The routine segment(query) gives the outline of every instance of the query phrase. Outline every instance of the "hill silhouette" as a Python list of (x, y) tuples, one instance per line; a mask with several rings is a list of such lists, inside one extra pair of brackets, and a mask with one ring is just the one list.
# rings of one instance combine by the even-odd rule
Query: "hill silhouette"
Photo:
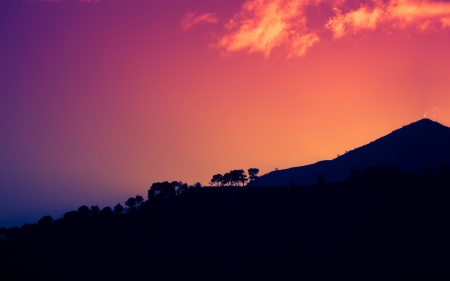
[(366, 169), (346, 183), (324, 183), (310, 186), (279, 188), (230, 186), (190, 188), (178, 195), (164, 196), (149, 196), (148, 200), (132, 207), (125, 213), (106, 207), (99, 212), (99, 208), (82, 206), (76, 211), (67, 212), (62, 219), (54, 220), (47, 215), (36, 224), (0, 230), (0, 280), (126, 280), (131, 278), (141, 280), (449, 280), (450, 224), (450, 175), (447, 171), (439, 175), (429, 174), (421, 177), (399, 170), (394, 166), (375, 166)]
[(298, 185), (309, 185), (317, 183), (318, 174), (322, 174), (324, 178), (327, 182), (341, 182), (346, 181), (349, 174), (353, 169), (363, 169), (369, 166), (382, 165), (380, 166), (395, 165), (401, 169), (412, 173), (423, 174), (429, 167), (437, 173), (443, 164), (449, 165), (450, 159), (450, 128), (449, 128), (429, 119), (422, 119), (396, 130), (389, 134), (361, 147), (357, 148), (342, 155), (332, 160), (321, 161), (314, 164), (281, 170), (274, 171), (266, 175), (262, 176), (251, 184), (255, 186), (289, 186), (293, 184)]
[[(51, 216), (43, 216), (37, 224), (28, 224), (8, 229), (0, 228), (0, 280), (169, 280), (402, 280), (450, 280), (450, 242), (450, 169), (443, 164), (438, 174), (427, 171), (421, 174), (404, 171), (393, 165), (376, 165), (341, 175), (349, 180), (342, 182), (328, 182), (322, 177), (313, 176), (318, 183), (310, 186), (272, 187), (244, 186), (231, 177), (234, 182), (216, 186), (189, 185), (177, 181), (152, 183), (146, 200), (138, 194), (125, 200), (128, 212), (119, 202), (114, 208), (82, 205), (76, 210), (66, 212), (62, 218), (54, 220)], [(449, 129), (431, 120), (422, 120), (397, 130), (376, 141), (329, 162), (366, 164), (370, 160), (375, 162), (396, 160), (399, 164), (419, 171), (431, 162), (436, 165), (445, 160)], [(232, 170), (229, 174), (241, 175), (242, 170)], [(418, 159), (425, 162), (418, 166)], [(438, 136), (435, 140), (430, 135)]]

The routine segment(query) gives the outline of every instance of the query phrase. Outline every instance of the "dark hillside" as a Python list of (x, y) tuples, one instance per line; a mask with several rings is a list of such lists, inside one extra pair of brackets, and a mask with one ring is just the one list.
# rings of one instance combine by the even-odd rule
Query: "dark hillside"
[(430, 173), (420, 178), (392, 167), (372, 167), (361, 173), (354, 172), (347, 183), (325, 184), (302, 187), (274, 188), (242, 187), (227, 187), (192, 189), (180, 195), (165, 199), (154, 198), (126, 214), (107, 213), (93, 216), (73, 211), (63, 219), (6, 230), (6, 239), (0, 241), (0, 268), (1, 280), (123, 280), (127, 279), (148, 280), (300, 280), (431, 280), (442, 280), (450, 277), (450, 203), (450, 182), (446, 168), (440, 176)]
[(298, 185), (308, 185), (316, 183), (318, 174), (323, 174), (327, 182), (338, 181), (342, 182), (347, 180), (347, 176), (351, 170), (356, 168), (363, 169), (368, 166), (383, 165), (395, 165), (404, 170), (414, 173), (422, 174), (429, 166), (437, 173), (441, 165), (446, 164), (450, 166), (450, 128), (428, 119), (423, 119), (396, 130), (389, 134), (368, 144), (353, 150), (341, 156), (329, 161), (323, 161), (310, 165), (271, 172), (267, 175), (261, 177), (252, 184), (255, 186), (290, 186), (292, 182)]

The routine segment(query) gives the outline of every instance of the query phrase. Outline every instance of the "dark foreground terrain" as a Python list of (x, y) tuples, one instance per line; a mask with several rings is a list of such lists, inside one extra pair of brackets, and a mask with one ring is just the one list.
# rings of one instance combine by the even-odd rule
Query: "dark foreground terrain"
[(450, 178), (446, 168), (438, 175), (430, 172), (421, 177), (399, 171), (394, 167), (373, 167), (360, 173), (353, 172), (346, 183), (325, 184), (321, 178), (320, 184), (306, 187), (272, 188), (244, 187), (214, 187), (188, 190), (180, 195), (169, 198), (152, 198), (126, 214), (102, 213), (95, 215), (73, 211), (63, 219), (15, 228), (0, 230), (3, 239), (0, 243), (0, 280), (200, 280), (440, 280), (450, 280)]

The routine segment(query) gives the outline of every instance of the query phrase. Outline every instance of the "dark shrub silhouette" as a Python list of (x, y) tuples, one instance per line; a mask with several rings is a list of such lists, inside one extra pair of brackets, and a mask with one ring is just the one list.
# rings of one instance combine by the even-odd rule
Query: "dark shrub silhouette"
[(70, 212), (66, 212), (63, 216), (63, 218), (69, 221), (74, 220), (80, 217), (80, 215), (78, 211), (68, 211)]
[(122, 213), (124, 209), (122, 205), (119, 203), (114, 207), (114, 213), (119, 214), (121, 214)]
[(179, 195), (187, 191), (189, 188), (187, 184), (180, 181), (173, 181), (171, 184), (174, 190), (176, 195)]
[(83, 217), (89, 216), (91, 212), (89, 208), (85, 205), (78, 207), (78, 214)]
[(112, 211), (111, 207), (107, 206), (105, 207), (100, 211), (100, 215), (103, 216), (110, 216), (114, 214), (113, 209)]
[(195, 189), (201, 189), (203, 187), (201, 183), (199, 182), (196, 183), (190, 188)]
[(91, 206), (90, 210), (91, 216), (97, 216), (100, 212), (100, 210), (98, 206)]
[(135, 200), (136, 209), (137, 208), (139, 208), (142, 203), (143, 203), (144, 199), (141, 195), (136, 195)]
[(42, 217), (38, 222), (39, 225), (49, 225), (53, 220), (53, 218), (49, 215)]
[(130, 197), (125, 203), (126, 206), (130, 209), (135, 209), (136, 207), (136, 198), (134, 197)]
[(148, 192), (148, 199), (155, 198), (153, 197), (168, 198), (174, 196), (176, 193), (175, 188), (177, 188), (167, 181), (166, 181), (161, 183), (162, 182), (153, 183)]

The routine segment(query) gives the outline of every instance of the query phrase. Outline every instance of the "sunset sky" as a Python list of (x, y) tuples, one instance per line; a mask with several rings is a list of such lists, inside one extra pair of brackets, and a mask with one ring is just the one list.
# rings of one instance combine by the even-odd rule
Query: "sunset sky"
[(55, 218), (82, 205), (112, 206), (138, 194), (145, 196), (152, 182), (177, 180), (192, 184), (198, 181), (205, 185), (212, 175), (238, 169), (259, 168), (263, 174), (273, 170), (303, 165), (334, 158), (348, 150), (358, 147), (425, 116), (450, 126), (450, 1), (411, 0), (91, 0), (1, 0), (0, 5), (0, 227), (34, 223), (48, 213)]

